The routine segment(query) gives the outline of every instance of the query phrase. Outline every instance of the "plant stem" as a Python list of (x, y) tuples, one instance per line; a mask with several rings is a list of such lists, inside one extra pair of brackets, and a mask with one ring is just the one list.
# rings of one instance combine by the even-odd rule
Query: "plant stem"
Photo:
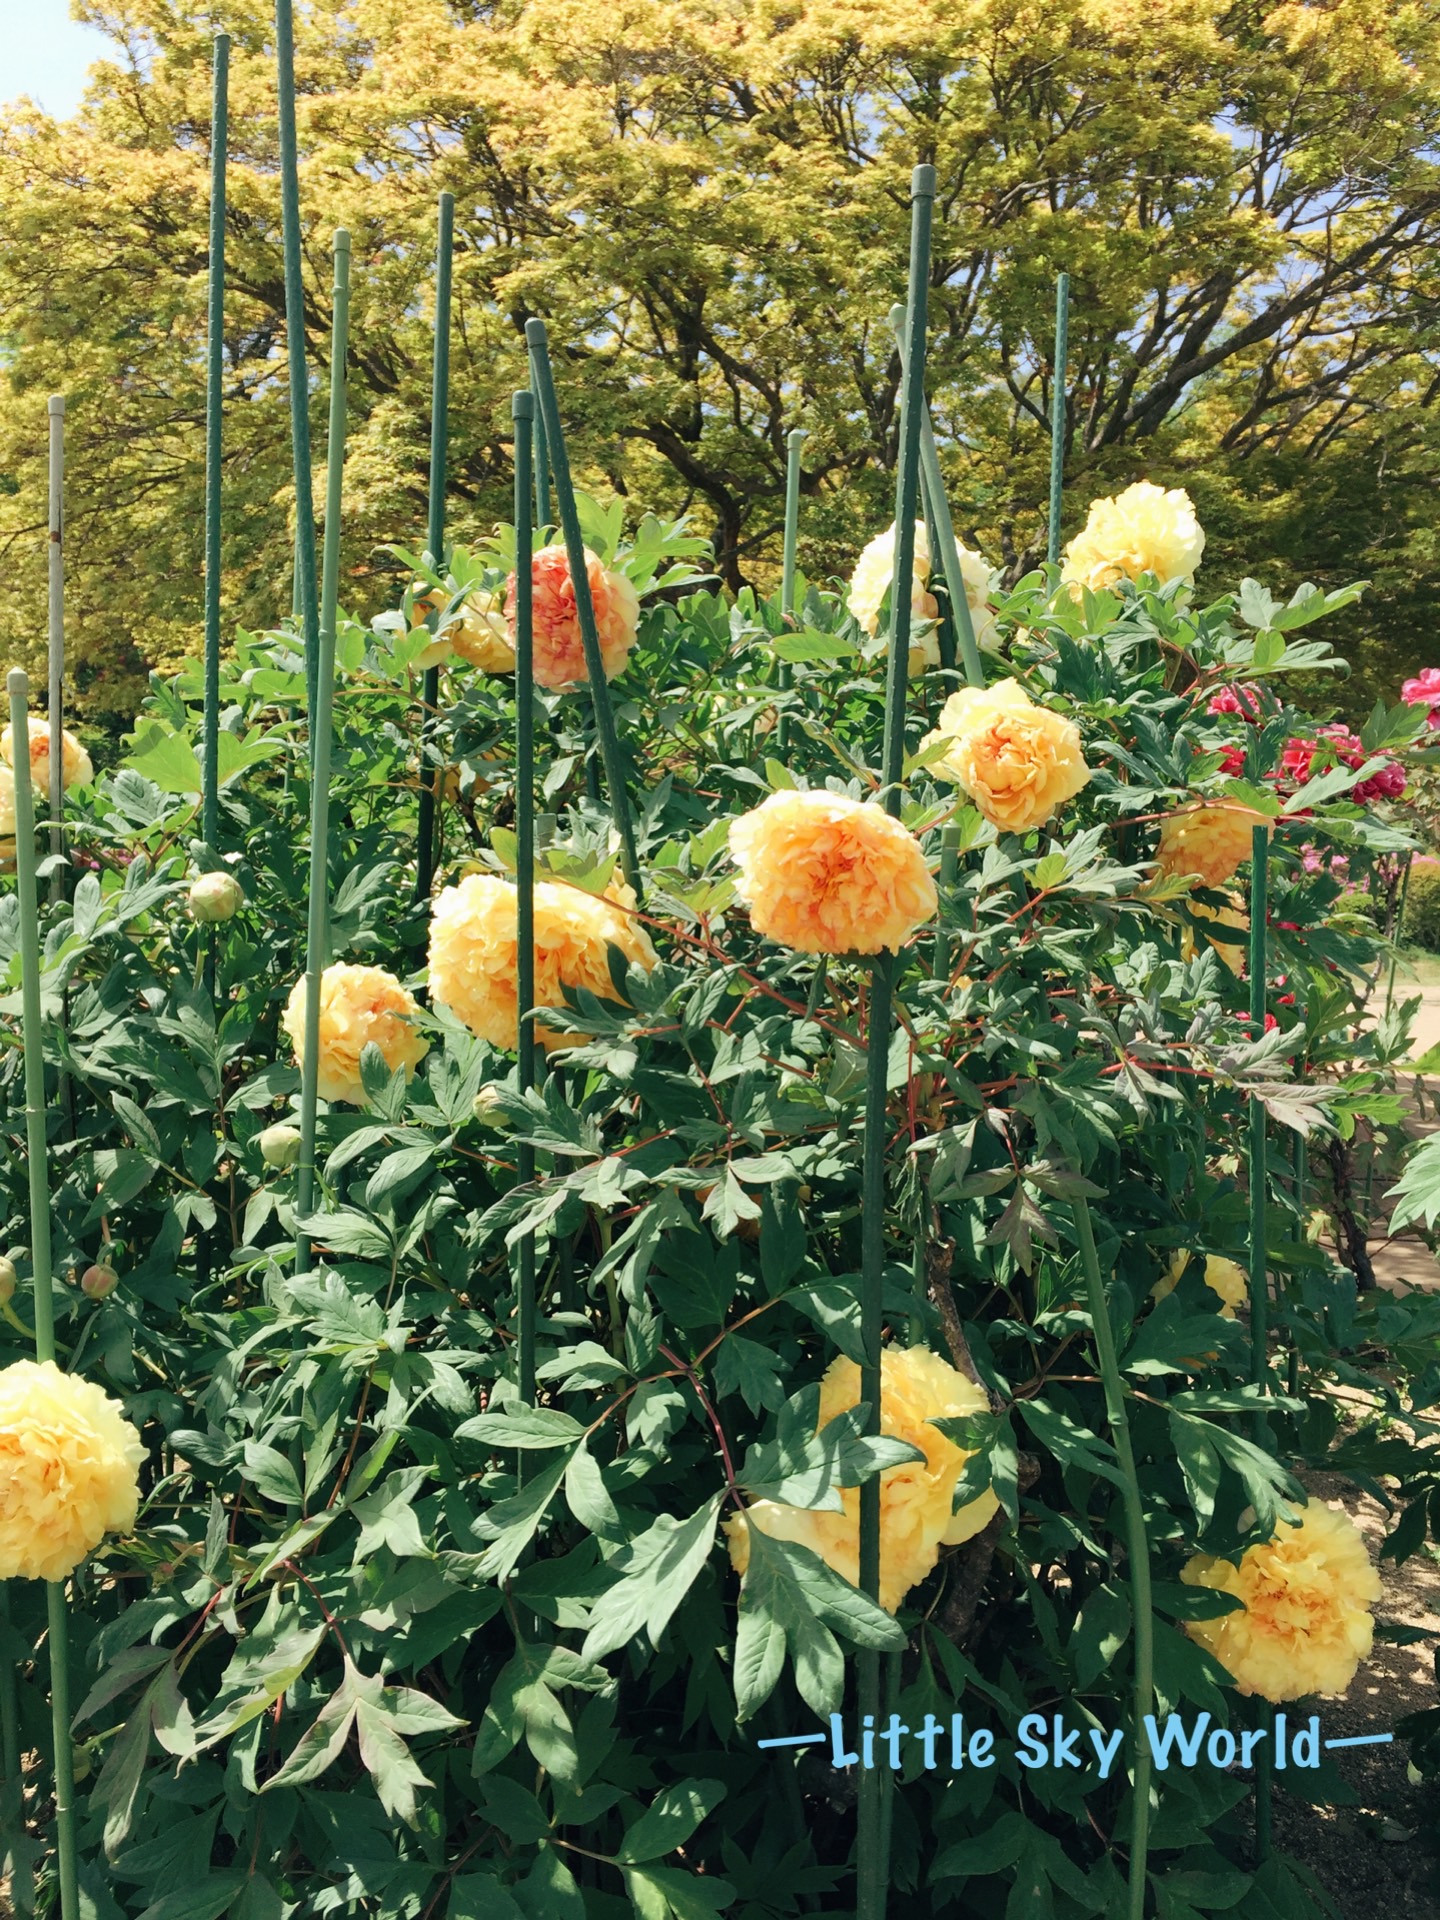
[(939, 874), (939, 888), (941, 895), (941, 919), (936, 931), (931, 976), (936, 979), (947, 979), (950, 971), (951, 959), (950, 936), (943, 923), (944, 903), (948, 889), (954, 886), (959, 870), (959, 828), (952, 823), (941, 828), (941, 856)]
[(275, 0), (280, 175), (291, 433), (296, 506), (295, 597), (304, 651), (313, 782), (314, 726), (318, 680), (319, 615), (317, 594), (308, 376), (305, 342), (294, 71), (293, 0)]
[(1056, 278), (1055, 332), (1052, 371), (1050, 489), (1047, 534), (1047, 559), (1050, 564), (1057, 564), (1060, 558), (1064, 468), (1067, 425), (1067, 403), (1066, 386), (1068, 355), (1069, 274), (1062, 272)]
[(609, 798), (611, 817), (619, 838), (622, 867), (626, 881), (640, 900), (641, 878), (616, 729), (599, 643), (585, 560), (584, 547), (549, 356), (544, 322), (532, 318), (525, 325), (537, 400), (544, 419), (557, 504), (566, 549)]
[[(339, 228), (335, 233), (330, 398), (322, 593), (319, 614), (316, 699), (312, 712), (311, 844), (307, 925), (307, 951), (301, 1118), (301, 1148), (297, 1167), (296, 1222), (307, 1219), (313, 1206), (321, 993), (328, 943), (328, 869), (334, 678), (343, 475), (345, 451), (350, 249), (349, 233)], [(296, 1274), (310, 1270), (311, 1242), (308, 1231), (296, 1225)]]
[[(28, 723), (28, 676), (20, 669), (11, 669), (7, 681), (12, 726), (17, 886), (22, 982), (22, 1035), (36, 1355), (38, 1362), (55, 1362), (55, 1338), (41, 986), (41, 965), (34, 813)], [(68, 1676), (68, 1628), (64, 1582), (47, 1583), (56, 1820), (61, 1920), (78, 1920), (79, 1913)], [(59, 741), (52, 739), (52, 765), (60, 762)]]
[[(10, 1885), (16, 1911), (20, 1917), (34, 1914), (34, 1879), (25, 1827), (24, 1787), (15, 1665), (7, 1660), (0, 1664), (0, 1867), (8, 1860)], [(0, 1582), (0, 1626), (8, 1629), (11, 1623), (8, 1591)]]
[(1139, 1482), (1132, 1447), (1116, 1345), (1087, 1202), (1081, 1197), (1072, 1206), (1112, 1440), (1121, 1468), (1134, 1634), (1132, 1822), (1129, 1868), (1129, 1920), (1143, 1920), (1146, 1896), (1151, 1770), (1151, 1757), (1145, 1723), (1153, 1708), (1154, 1644), (1149, 1547)]
[[(929, 519), (933, 521), (937, 535), (938, 559), (946, 586), (962, 668), (969, 685), (984, 686), (984, 669), (975, 635), (955, 531), (928, 406), (923, 395), (923, 369), (918, 405), (921, 470)], [(895, 335), (902, 367), (908, 381), (908, 356), (905, 311), (898, 306), (891, 309), (888, 321)]]
[[(49, 789), (46, 797), (50, 815), (49, 850), (53, 860), (63, 853), (63, 757), (62, 746), (64, 649), (64, 427), (66, 403), (62, 395), (52, 395), (48, 401), (48, 650), (48, 718), (50, 730)], [(52, 903), (64, 897), (64, 871), (57, 866), (50, 876), (49, 892)]]
[[(444, 578), (445, 495), (447, 486), (449, 361), (454, 197), (447, 190), (439, 194), (433, 348), (431, 438), (428, 505), (427, 545), (432, 567)], [(417, 830), (416, 899), (429, 899), (435, 870), (435, 827), (442, 770), (426, 751), (427, 736), (434, 731), (439, 697), (439, 664), (426, 669), (422, 679), (421, 760)], [(438, 607), (428, 616), (427, 625), (433, 633), (440, 619)]]

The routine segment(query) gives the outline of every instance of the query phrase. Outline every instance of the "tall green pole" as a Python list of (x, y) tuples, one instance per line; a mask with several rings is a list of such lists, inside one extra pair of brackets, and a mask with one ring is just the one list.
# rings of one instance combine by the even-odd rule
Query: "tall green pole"
[[(514, 498), (516, 607), (515, 618), (516, 759), (515, 822), (517, 849), (517, 915), (518, 1085), (523, 1094), (535, 1084), (537, 1052), (532, 1013), (535, 1000), (534, 900), (535, 861), (532, 558), (532, 430), (535, 412), (533, 394), (523, 390), (512, 397), (515, 436)], [(524, 1402), (533, 1403), (535, 1392), (535, 1248), (533, 1235), (526, 1233), (518, 1247), (517, 1387)], [(522, 1186), (535, 1178), (535, 1149), (524, 1142), (518, 1147), (518, 1173)], [(519, 1478), (525, 1478), (526, 1459), (520, 1454)]]
[(1126, 1528), (1133, 1625), (1134, 1670), (1132, 1702), (1132, 1818), (1130, 1857), (1128, 1865), (1128, 1920), (1145, 1920), (1151, 1773), (1151, 1754), (1144, 1723), (1153, 1710), (1154, 1634), (1149, 1547), (1141, 1493), (1128, 1423), (1123, 1380), (1088, 1204), (1082, 1197), (1072, 1206), (1112, 1441), (1119, 1461)]
[[(63, 507), (65, 398), (55, 394), (48, 399), (48, 546), (47, 550), (48, 680), (48, 718), (50, 731), (49, 784), (46, 798), (50, 815), (49, 852), (55, 860), (63, 851), (63, 684), (65, 641), (64, 622), (64, 511)], [(64, 897), (64, 871), (57, 865), (51, 873), (49, 891), (52, 902)]]
[(1063, 502), (1063, 480), (1067, 423), (1067, 400), (1066, 389), (1068, 352), (1069, 275), (1061, 271), (1056, 280), (1055, 340), (1052, 379), (1050, 489), (1047, 537), (1047, 559), (1053, 565), (1060, 558)]
[[(551, 489), (548, 444), (543, 410), (535, 405), (532, 416), (532, 448), (534, 477), (535, 527), (548, 527), (551, 523)], [(534, 356), (532, 350), (528, 355), (532, 396), (537, 389), (534, 373)]]
[[(959, 552), (933, 428), (922, 385), (919, 403), (919, 457), (924, 496), (937, 535), (938, 559), (946, 586), (960, 655), (960, 664), (969, 685), (984, 686), (985, 674), (975, 634)], [(903, 378), (908, 382), (907, 310), (897, 305), (890, 310), (889, 321), (899, 351)], [(908, 595), (904, 610), (908, 619)]]
[[(1252, 1094), (1249, 1101), (1249, 1165), (1250, 1243), (1249, 1275), (1251, 1379), (1262, 1394), (1268, 1393), (1268, 1363), (1267, 1346), (1269, 1295), (1266, 1251), (1267, 1147), (1265, 1110), (1259, 1098)], [(1259, 825), (1252, 832), (1249, 968), (1251, 1030), (1253, 1040), (1263, 1037), (1266, 1008), (1269, 830)], [(1258, 1859), (1265, 1860), (1271, 1851), (1273, 1765), (1267, 1742), (1261, 1741), (1256, 1780), (1255, 1844)], [(1254, 1415), (1254, 1438), (1257, 1445), (1268, 1447), (1270, 1426), (1263, 1410)]]
[(319, 616), (317, 594), (308, 372), (306, 354), (294, 73), (293, 0), (275, 0), (280, 176), (291, 435), (296, 506), (295, 595), (305, 658), (307, 713), (311, 726), (311, 771), (314, 778), (316, 701), (319, 677), (318, 642)]
[[(350, 235), (338, 228), (334, 236), (334, 276), (327, 479), (322, 582), (317, 652), (318, 680), (312, 723), (311, 834), (308, 906), (304, 1037), (302, 1065), (301, 1148), (297, 1169), (296, 1220), (309, 1217), (314, 1197), (321, 993), (328, 944), (328, 847), (333, 719), (334, 672), (346, 421), (346, 363), (348, 350)], [(308, 1272), (312, 1238), (303, 1228), (296, 1227), (296, 1274)]]
[(207, 339), (204, 574), (204, 644), (202, 830), (205, 842), (214, 851), (218, 836), (218, 765), (220, 641), (222, 443), (226, 190), (228, 127), (228, 82), (230, 35), (220, 31), (214, 39)]
[[(886, 811), (898, 819), (903, 805), (902, 779), (915, 523), (918, 497), (935, 168), (921, 164), (912, 175), (911, 233), (895, 518), (896, 528), (888, 658), (883, 773)], [(867, 1032), (867, 1066), (863, 1164), (861, 1319), (861, 1399), (867, 1407), (867, 1431), (881, 1432), (881, 1358), (887, 1081), (896, 957), (883, 953), (873, 966)], [(857, 1834), (857, 1920), (883, 1920), (888, 1904), (885, 1785), (878, 1768), (860, 1773)], [(859, 1488), (859, 1570), (861, 1590), (878, 1602), (880, 1582), (880, 1481), (874, 1475)], [(881, 1707), (880, 1655), (863, 1649), (856, 1658), (859, 1711), (878, 1726)]]
[[(444, 576), (445, 503), (448, 457), (448, 405), (454, 197), (447, 191), (439, 195), (432, 384), (432, 401), (427, 543), (432, 567)], [(439, 694), (439, 665), (426, 669), (422, 682), (422, 766), (417, 828), (416, 899), (429, 898), (435, 869), (435, 825), (441, 770), (424, 747), (434, 728)], [(440, 617), (437, 608), (426, 622), (433, 633)]]
[[(13, 746), (17, 884), (22, 982), (22, 1036), (36, 1359), (53, 1363), (56, 1358), (47, 1139), (47, 1121), (41, 995), (41, 959), (34, 814), (28, 723), (28, 675), (13, 668), (7, 678)], [(46, 1583), (55, 1787), (55, 1808), (61, 1920), (80, 1920), (70, 1717), (68, 1620), (65, 1583)], [(52, 766), (60, 761), (59, 740), (52, 736)]]
[(639, 899), (641, 879), (618, 739), (598, 637), (585, 560), (585, 553), (549, 355), (545, 323), (533, 318), (525, 324), (536, 398), (544, 418), (557, 507), (566, 548), (613, 823), (619, 836), (622, 867), (626, 880)]
[(794, 613), (794, 594), (797, 554), (801, 472), (801, 450), (809, 432), (801, 427), (789, 431), (786, 438), (787, 459), (782, 568), (782, 612), (787, 621)]

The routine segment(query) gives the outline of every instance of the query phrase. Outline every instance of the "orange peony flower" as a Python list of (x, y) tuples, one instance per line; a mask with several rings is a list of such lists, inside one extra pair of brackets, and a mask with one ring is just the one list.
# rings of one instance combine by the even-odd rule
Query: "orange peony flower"
[(738, 891), (758, 932), (799, 952), (836, 954), (894, 952), (936, 911), (939, 896), (916, 837), (878, 805), (822, 791), (784, 790), (730, 824), (729, 849), (740, 870)]
[(1035, 705), (1016, 680), (1007, 679), (987, 688), (966, 687), (951, 695), (942, 709), (938, 728), (925, 738), (924, 746), (943, 739), (947, 749), (932, 769), (960, 785), (987, 819), (1004, 831), (1025, 832), (1042, 824), (1087, 784), (1091, 773), (1084, 759), (1081, 737), (1074, 723), (1049, 709)]
[[(518, 967), (518, 900), (514, 883), (496, 876), (472, 875), (441, 892), (433, 904), (429, 949), (430, 985), (437, 1001), (452, 1010), (470, 1030), (496, 1047), (516, 1048), (519, 1035)], [(602, 897), (560, 882), (538, 881), (534, 888), (536, 1006), (563, 1006), (563, 989), (588, 990), (609, 1001), (616, 999), (606, 951), (611, 945), (648, 970), (657, 962), (654, 948), (634, 912), (634, 895), (620, 883)], [(547, 1050), (581, 1043), (584, 1035), (555, 1031), (537, 1023), (536, 1036)]]
[[(555, 690), (583, 684), (588, 677), (567, 550), (562, 546), (550, 546), (535, 553), (532, 563), (533, 599), (533, 672), (536, 683)], [(625, 574), (606, 567), (586, 548), (586, 567), (605, 679), (612, 680), (623, 670), (637, 634), (640, 602), (634, 586)], [(507, 638), (513, 655), (516, 617), (515, 579), (511, 574), (506, 599)]]
[[(413, 1023), (420, 1013), (418, 1003), (391, 973), (371, 966), (334, 963), (321, 976), (318, 1093), (325, 1101), (365, 1105), (359, 1062), (366, 1044), (376, 1044), (391, 1072), (402, 1066), (410, 1073), (429, 1048)], [(282, 1023), (295, 1048), (297, 1063), (303, 1062), (306, 997), (306, 981), (302, 975), (290, 993)]]
[[(885, 1349), (881, 1362), (881, 1427), (884, 1434), (910, 1442), (925, 1458), (889, 1467), (880, 1476), (881, 1501), (880, 1604), (894, 1614), (907, 1592), (935, 1568), (941, 1545), (957, 1545), (977, 1535), (999, 1509), (996, 1495), (990, 1489), (954, 1513), (953, 1493), (969, 1454), (929, 1422), (935, 1417), (964, 1417), (989, 1410), (984, 1391), (927, 1348)], [(842, 1512), (796, 1508), (768, 1500), (760, 1500), (726, 1522), (732, 1564), (743, 1577), (749, 1563), (749, 1528), (809, 1548), (851, 1584), (859, 1586), (859, 1488), (841, 1488)], [(860, 1401), (860, 1368), (843, 1356), (832, 1362), (822, 1381), (817, 1431)]]
[(1369, 1610), (1383, 1594), (1360, 1532), (1348, 1516), (1312, 1499), (1304, 1506), (1298, 1526), (1281, 1521), (1272, 1539), (1245, 1549), (1238, 1567), (1227, 1560), (1198, 1554), (1181, 1570), (1183, 1583), (1232, 1593), (1244, 1601), (1245, 1611), (1185, 1623), (1190, 1636), (1208, 1649), (1232, 1676), (1239, 1691), (1279, 1704), (1312, 1695), (1343, 1695), (1372, 1645), (1373, 1624)]
[[(48, 795), (50, 775), (50, 728), (48, 720), (32, 715), (28, 717), (28, 737), (32, 779), (37, 796)], [(95, 773), (89, 753), (72, 733), (62, 728), (62, 777), (64, 790), (93, 781)], [(0, 734), (0, 757), (13, 768), (14, 730), (7, 724)]]
[(1195, 807), (1168, 817), (1162, 825), (1157, 852), (1157, 862), (1162, 874), (1191, 877), (1208, 887), (1218, 888), (1231, 879), (1239, 866), (1251, 857), (1253, 828), (1260, 825), (1270, 826), (1265, 817), (1237, 803)]
[(0, 1371), (0, 1578), (65, 1579), (109, 1532), (128, 1532), (134, 1525), (139, 1499), (138, 1470), (146, 1452), (119, 1404), (95, 1384), (59, 1369), (53, 1362), (18, 1361)]

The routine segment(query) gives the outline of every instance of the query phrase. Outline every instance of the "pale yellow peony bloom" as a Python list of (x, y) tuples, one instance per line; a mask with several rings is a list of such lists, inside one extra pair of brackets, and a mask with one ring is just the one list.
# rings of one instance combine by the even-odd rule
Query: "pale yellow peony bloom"
[[(881, 1430), (920, 1449), (926, 1458), (889, 1467), (880, 1475), (880, 1605), (893, 1614), (909, 1591), (934, 1569), (942, 1545), (958, 1545), (979, 1533), (999, 1509), (991, 1489), (952, 1513), (954, 1491), (969, 1454), (929, 1423), (935, 1417), (966, 1417), (989, 1410), (984, 1391), (927, 1348), (885, 1349), (881, 1364)], [(842, 1513), (801, 1509), (762, 1499), (726, 1522), (732, 1563), (742, 1576), (749, 1565), (751, 1525), (767, 1535), (809, 1548), (852, 1585), (859, 1586), (859, 1488), (841, 1488)], [(831, 1363), (822, 1381), (817, 1431), (860, 1400), (860, 1368), (843, 1356)]]
[(1281, 1704), (1311, 1695), (1343, 1695), (1371, 1648), (1373, 1624), (1369, 1610), (1383, 1594), (1360, 1532), (1348, 1516), (1312, 1498), (1303, 1509), (1299, 1526), (1280, 1522), (1273, 1539), (1245, 1550), (1238, 1568), (1229, 1561), (1200, 1554), (1192, 1557), (1180, 1576), (1187, 1585), (1214, 1588), (1240, 1597), (1247, 1610), (1187, 1624), (1187, 1631), (1227, 1669), (1240, 1692)]
[[(490, 875), (471, 875), (441, 892), (433, 904), (429, 948), (429, 979), (436, 1001), (451, 1009), (470, 1030), (496, 1047), (515, 1049), (519, 1035), (518, 962), (518, 896), (513, 882)], [(535, 1005), (563, 1006), (563, 989), (587, 990), (610, 1002), (617, 998), (606, 952), (611, 945), (648, 971), (657, 961), (653, 945), (635, 913), (634, 893), (620, 882), (599, 897), (573, 885), (541, 880), (534, 886)], [(579, 1044), (585, 1036), (536, 1025), (536, 1036), (547, 1049)]]
[(109, 1532), (127, 1533), (134, 1525), (139, 1499), (138, 1470), (146, 1451), (118, 1403), (93, 1383), (62, 1371), (52, 1362), (19, 1361), (0, 1371), (0, 1578), (65, 1580)]
[[(1204, 1282), (1221, 1300), (1220, 1317), (1235, 1320), (1236, 1308), (1248, 1301), (1248, 1279), (1238, 1263), (1224, 1256), (1206, 1255)], [(1151, 1297), (1157, 1302), (1173, 1292), (1190, 1259), (1189, 1251), (1178, 1250), (1169, 1261), (1166, 1275), (1151, 1289)]]
[[(364, 1105), (365, 1099), (359, 1059), (367, 1043), (377, 1046), (390, 1072), (403, 1066), (409, 1074), (428, 1051), (428, 1045), (414, 1024), (421, 1010), (413, 997), (390, 972), (375, 967), (335, 962), (321, 976), (318, 1093), (325, 1101)], [(306, 985), (303, 975), (291, 991), (282, 1023), (295, 1048), (297, 1063), (303, 1062)]]
[[(50, 775), (50, 726), (47, 720), (31, 715), (28, 719), (28, 737), (32, 779), (37, 795), (48, 795)], [(93, 781), (94, 769), (89, 753), (72, 733), (62, 728), (62, 777), (64, 790)], [(7, 724), (0, 734), (0, 756), (8, 766), (13, 767), (14, 729)]]
[(1224, 885), (1251, 855), (1253, 828), (1270, 823), (1262, 815), (1239, 804), (1220, 804), (1196, 807), (1170, 816), (1162, 823), (1156, 858), (1162, 874), (1178, 877), (1190, 877), (1213, 889)]
[[(859, 557), (847, 591), (847, 602), (853, 616), (870, 637), (878, 635), (881, 605), (891, 588), (894, 574), (896, 526), (893, 522), (890, 528), (867, 544)], [(994, 646), (998, 633), (997, 621), (989, 603), (990, 569), (979, 553), (957, 542), (966, 597), (978, 646)], [(938, 619), (939, 605), (928, 589), (934, 564), (925, 522), (916, 521), (913, 563), (912, 618), (934, 621)], [(909, 647), (908, 672), (911, 679), (940, 665), (938, 632), (933, 628)]]
[[(1231, 896), (1231, 905), (1214, 910), (1195, 898), (1186, 902), (1193, 918), (1212, 921), (1248, 936), (1251, 921), (1238, 896)], [(1207, 944), (1215, 951), (1224, 965), (1238, 978), (1245, 970), (1245, 946), (1243, 942), (1217, 940), (1205, 935)], [(1196, 948), (1190, 928), (1185, 927), (1182, 937), (1182, 953), (1187, 960), (1193, 958)]]
[(737, 892), (749, 908), (755, 931), (799, 952), (833, 954), (894, 952), (936, 912), (939, 896), (916, 836), (878, 805), (823, 791), (783, 790), (731, 823), (728, 847), (740, 871)]
[(1149, 481), (1139, 481), (1115, 496), (1092, 501), (1086, 525), (1066, 547), (1061, 578), (1073, 587), (1101, 591), (1125, 577), (1135, 581), (1148, 572), (1164, 586), (1178, 580), (1192, 582), (1206, 542), (1189, 495), (1182, 489), (1163, 490)]
[(6, 763), (0, 766), (0, 837), (13, 838), (17, 830), (15, 806), (14, 770)]
[[(514, 673), (515, 655), (508, 636), (502, 594), (497, 590), (476, 589), (471, 591), (459, 609), (442, 626), (433, 643), (420, 654), (414, 664), (421, 671), (457, 658), (490, 674)], [(413, 605), (416, 620), (422, 620), (432, 611), (446, 602), (436, 589), (424, 594), (419, 590), (423, 583), (418, 583)]]
[(943, 739), (947, 749), (931, 770), (958, 783), (988, 820), (1004, 831), (1024, 832), (1041, 825), (1085, 786), (1090, 777), (1079, 731), (1073, 722), (1047, 708), (1035, 705), (1013, 677), (986, 688), (966, 687), (951, 695), (942, 708), (938, 728), (926, 737), (925, 747)]

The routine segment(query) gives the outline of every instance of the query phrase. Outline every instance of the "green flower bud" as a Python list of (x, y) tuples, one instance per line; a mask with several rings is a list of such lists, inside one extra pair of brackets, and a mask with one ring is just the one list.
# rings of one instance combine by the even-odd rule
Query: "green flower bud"
[(91, 1300), (101, 1300), (113, 1292), (119, 1282), (119, 1277), (114, 1268), (106, 1264), (97, 1263), (86, 1268), (80, 1278), (81, 1289)]
[(291, 1168), (299, 1161), (302, 1139), (299, 1129), (289, 1123), (277, 1123), (266, 1128), (257, 1137), (262, 1158), (267, 1165), (279, 1169)]
[(498, 1128), (503, 1127), (504, 1119), (500, 1109), (501, 1104), (498, 1090), (492, 1086), (485, 1086), (477, 1093), (472, 1104), (473, 1116), (477, 1123), (483, 1126)]
[(232, 918), (244, 902), (244, 894), (237, 880), (229, 873), (216, 871), (203, 874), (193, 882), (189, 892), (189, 909), (193, 919), (201, 923), (214, 923), (227, 921)]

